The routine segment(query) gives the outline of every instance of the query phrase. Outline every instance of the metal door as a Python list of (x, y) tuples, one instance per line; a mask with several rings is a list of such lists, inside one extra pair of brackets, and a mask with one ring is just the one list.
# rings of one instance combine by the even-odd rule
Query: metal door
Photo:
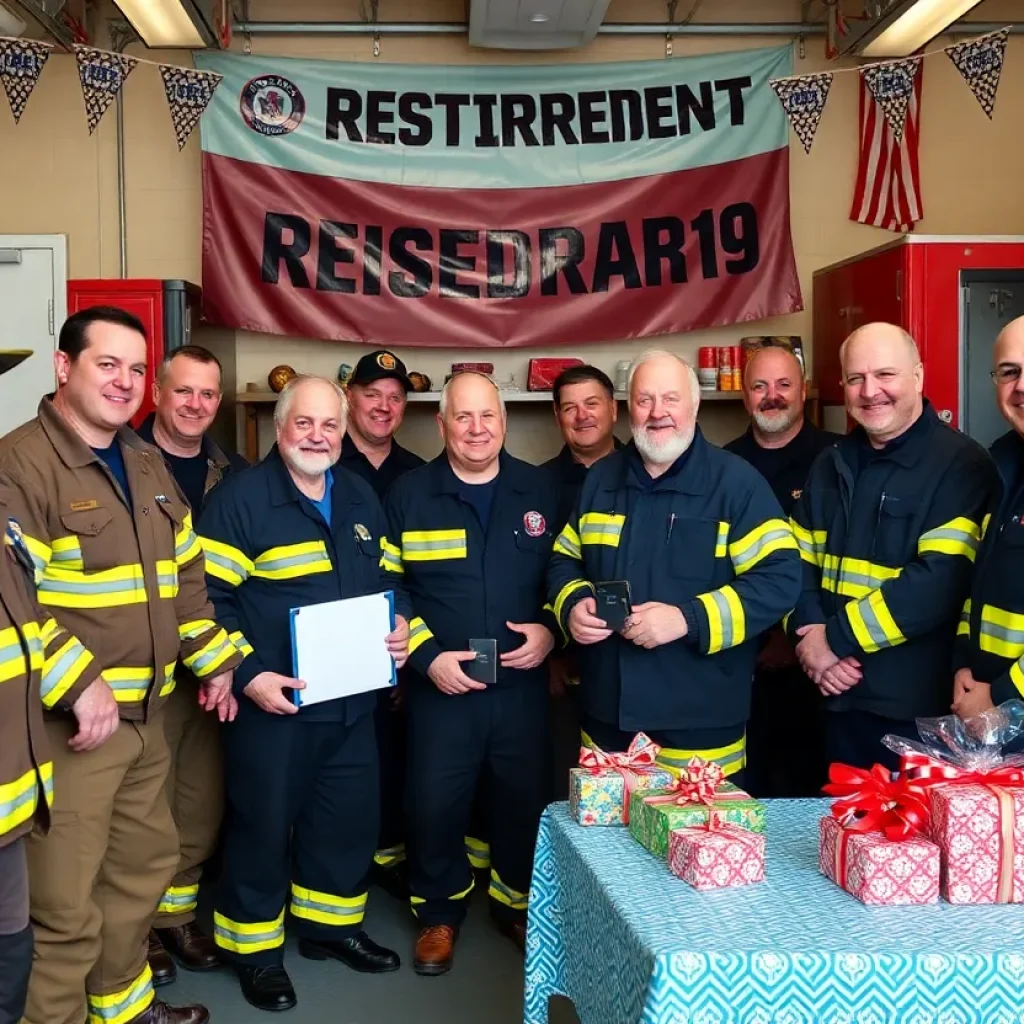
[(0, 411), (0, 436), (35, 416), (40, 398), (54, 390), (55, 380), (53, 353), (56, 347), (56, 335), (64, 316), (65, 264), (64, 240), (46, 236), (35, 239), (24, 236), (0, 236), (0, 333)]
[(961, 282), (963, 329), (961, 351), (961, 429), (986, 447), (1010, 428), (996, 407), (994, 387), (990, 375), (993, 365), (993, 349), (996, 338), (1004, 326), (1012, 320), (1024, 315), (1024, 271), (976, 271), (963, 271)]

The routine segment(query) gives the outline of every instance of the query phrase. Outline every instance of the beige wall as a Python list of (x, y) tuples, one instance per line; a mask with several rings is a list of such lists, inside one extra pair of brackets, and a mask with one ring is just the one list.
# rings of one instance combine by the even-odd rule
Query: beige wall
[[(73, 58), (55, 52), (19, 126), (0, 113), (0, 233), (67, 233), (71, 276), (118, 276), (115, 122), (112, 109), (93, 137), (88, 136)], [(994, 119), (989, 122), (949, 61), (940, 55), (927, 60), (922, 108), (922, 184), (926, 215), (918, 230), (927, 233), (1024, 233), (1024, 193), (1019, 184), (1024, 142), (1018, 127), (1024, 100), (1024, 37), (1012, 37)], [(178, 154), (156, 68), (139, 66), (125, 89), (128, 275), (200, 279), (201, 189), (198, 136)], [(836, 77), (813, 153), (808, 157), (794, 140), (791, 166), (792, 232), (807, 311), (743, 326), (662, 338), (655, 342), (691, 356), (700, 344), (725, 344), (746, 334), (801, 334), (810, 348), (810, 287), (812, 270), (884, 242), (889, 234), (848, 221), (857, 152), (857, 75), (844, 73)], [(531, 54), (473, 50), (458, 36), (407, 38), (384, 36), (380, 61), (404, 63), (552, 63), (658, 59), (664, 56), (663, 37), (601, 37), (583, 51)], [(355, 362), (359, 346), (238, 333), (238, 384), (263, 383), (270, 367), (284, 361), (301, 371), (334, 374), (341, 362)], [(539, 350), (398, 350), (408, 363), (439, 381), (454, 358), (492, 358), (500, 377), (514, 373), (523, 384), (528, 358), (541, 354), (578, 354), (612, 372), (616, 363), (647, 346), (641, 342), (615, 342), (550, 353)], [(373, 60), (369, 37), (252, 38), (252, 52), (346, 61)], [(529, 458), (547, 456), (559, 445), (547, 407), (520, 404), (510, 414), (510, 449)], [(358, 19), (359, 0), (251, 0), (252, 19)], [(707, 0), (699, 16), (706, 21), (799, 20), (799, 0)], [(384, 0), (381, 13), (393, 20), (462, 20), (463, 0)], [(676, 56), (779, 43), (764, 37), (676, 37)], [(714, 440), (726, 440), (743, 426), (741, 411), (731, 403), (708, 403), (700, 418)], [(412, 406), (402, 440), (427, 455), (437, 447), (430, 410)], [(659, 21), (665, 17), (662, 0), (613, 0), (608, 20)], [(981, 20), (1024, 19), (1022, 0), (985, 0), (974, 13)], [(812, 71), (825, 65), (821, 37), (806, 42), (806, 58), (795, 60), (795, 71)], [(188, 64), (188, 53), (160, 53), (158, 59)]]

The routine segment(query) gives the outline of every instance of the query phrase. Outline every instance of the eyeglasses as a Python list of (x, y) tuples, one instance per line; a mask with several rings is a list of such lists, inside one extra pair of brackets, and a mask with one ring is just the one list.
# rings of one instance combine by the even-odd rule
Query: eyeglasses
[(1000, 385), (1004, 385), (1012, 382), (1016, 383), (1020, 381), (1022, 370), (1021, 365), (1008, 364), (997, 367), (994, 371), (990, 371), (990, 375), (994, 382)]

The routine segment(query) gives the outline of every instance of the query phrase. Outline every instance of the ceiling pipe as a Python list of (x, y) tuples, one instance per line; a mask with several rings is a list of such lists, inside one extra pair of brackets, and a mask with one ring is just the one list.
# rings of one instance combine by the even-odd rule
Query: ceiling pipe
[(58, 46), (70, 53), (75, 40), (72, 34), (55, 13), (48, 11), (44, 5), (34, 0), (6, 0), (9, 4), (30, 18), (51, 36)]

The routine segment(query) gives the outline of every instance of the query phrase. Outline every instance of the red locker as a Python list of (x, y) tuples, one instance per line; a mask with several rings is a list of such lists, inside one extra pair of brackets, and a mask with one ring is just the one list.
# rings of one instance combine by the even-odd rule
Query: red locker
[(157, 367), (168, 352), (190, 343), (193, 326), (199, 323), (201, 291), (198, 286), (186, 282), (152, 279), (81, 279), (68, 281), (68, 314), (96, 305), (115, 306), (136, 315), (145, 326), (148, 340), (146, 386), (142, 405), (131, 425), (136, 428), (153, 409), (152, 386)]
[[(843, 404), (843, 390), (840, 381), (839, 346), (854, 329), (872, 321), (887, 321), (904, 327), (918, 342), (925, 370), (925, 393), (943, 419), (963, 429), (967, 374), (968, 282), (977, 282), (988, 286), (987, 276), (998, 284), (1008, 271), (1024, 271), (1024, 236), (982, 236), (974, 237), (907, 235), (885, 245), (813, 273), (813, 353), (814, 377), (823, 407)], [(977, 345), (978, 358), (985, 356), (984, 346)]]

